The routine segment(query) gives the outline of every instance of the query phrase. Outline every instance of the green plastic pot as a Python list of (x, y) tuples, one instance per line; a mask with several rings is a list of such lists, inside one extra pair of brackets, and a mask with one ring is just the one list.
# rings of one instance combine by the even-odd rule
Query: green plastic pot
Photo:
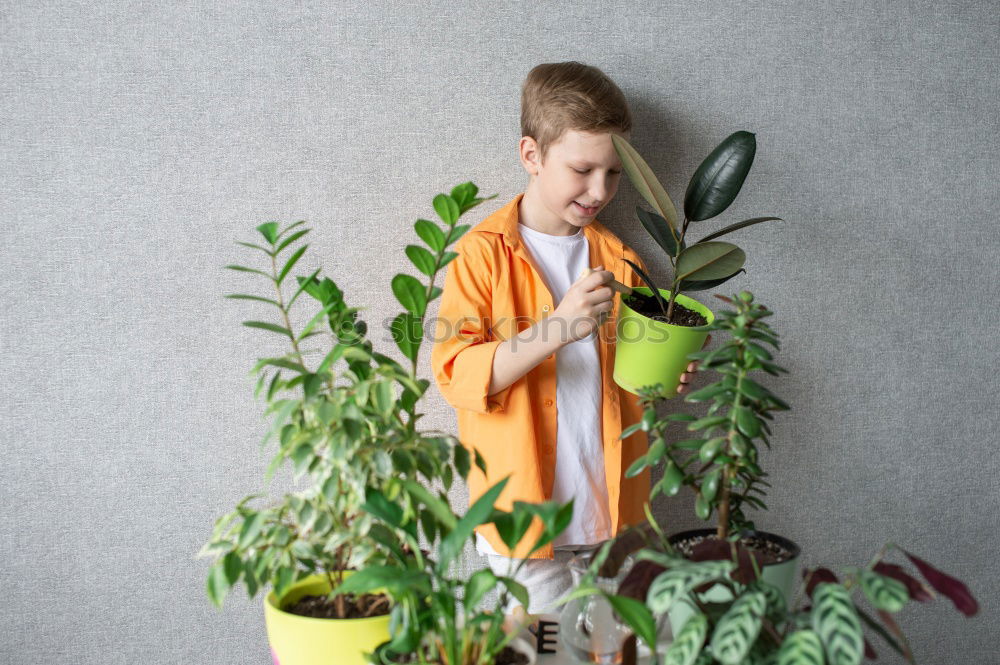
[[(616, 346), (614, 380), (622, 388), (638, 396), (639, 388), (661, 383), (666, 397), (676, 396), (681, 375), (689, 365), (688, 354), (701, 350), (709, 333), (706, 327), (714, 321), (714, 313), (704, 305), (680, 293), (674, 302), (703, 315), (707, 322), (704, 326), (692, 327), (669, 324), (654, 320), (633, 310), (621, 299), (616, 331)], [(651, 297), (653, 291), (647, 287), (632, 287), (635, 291)], [(668, 301), (671, 292), (662, 288), (659, 293)]]
[[(778, 588), (782, 593), (787, 604), (791, 604), (801, 550), (797, 543), (775, 534), (757, 531), (752, 534), (778, 544), (791, 553), (790, 558), (782, 562), (764, 565), (760, 574), (764, 581)], [(677, 635), (693, 613), (691, 600), (681, 599), (667, 612), (673, 634)], [(732, 595), (728, 588), (721, 585), (715, 585), (697, 597), (704, 602), (724, 602), (731, 599)], [(716, 529), (699, 529), (678, 533), (669, 537), (669, 541), (673, 544), (695, 536), (714, 536)]]

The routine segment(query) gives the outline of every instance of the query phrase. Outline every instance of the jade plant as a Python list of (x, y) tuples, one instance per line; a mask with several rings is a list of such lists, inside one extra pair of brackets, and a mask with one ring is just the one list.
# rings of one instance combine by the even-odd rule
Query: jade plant
[[(257, 376), (255, 396), (263, 395), (271, 424), (261, 446), (275, 439), (277, 448), (265, 477), (268, 481), (279, 468), (290, 467), (295, 489), (263, 506), (257, 503), (265, 494), (250, 495), (219, 520), (201, 555), (214, 559), (207, 578), (207, 595), (219, 607), (232, 587), (241, 581), (250, 597), (269, 584), (279, 598), (291, 584), (310, 574), (326, 575), (333, 590), (342, 585), (346, 572), (374, 565), (395, 554), (385, 548), (377, 521), (364, 507), (371, 493), (388, 492), (400, 482), (451, 485), (465, 449), (448, 433), (419, 429), (417, 405), (431, 382), (415, 375), (426, 305), (442, 292), (434, 284), (437, 274), (457, 255), (447, 249), (470, 228), (456, 223), (462, 214), (489, 198), (478, 198), (476, 185), (465, 183), (435, 197), (432, 205), (444, 224), (418, 219), (414, 229), (428, 247), (409, 245), (405, 253), (427, 279), (425, 284), (411, 275), (399, 274), (392, 279), (392, 291), (406, 310), (392, 320), (392, 338), (410, 363), (408, 367), (374, 349), (364, 321), (358, 319), (359, 308), (349, 307), (341, 289), (319, 269), (293, 281), (288, 278), (309, 246), (300, 242), (309, 231), (301, 221), (282, 228), (274, 221), (256, 227), (263, 243), (238, 242), (261, 257), (264, 269), (233, 264), (226, 268), (260, 277), (272, 291), (262, 295), (231, 294), (225, 297), (265, 304), (277, 315), (272, 320), (246, 320), (243, 325), (278, 336), (291, 348), (285, 355), (261, 358), (250, 372)], [(335, 619), (388, 613), (388, 599), (382, 594), (360, 595), (330, 592)], [(304, 293), (319, 303), (318, 309), (301, 328), (295, 327), (293, 309)]]
[(669, 300), (665, 300), (651, 277), (636, 264), (626, 259), (627, 263), (650, 289), (667, 322), (673, 323), (675, 298), (682, 292), (706, 290), (720, 285), (744, 271), (745, 252), (734, 244), (714, 239), (749, 226), (781, 218), (768, 216), (749, 219), (732, 224), (705, 236), (693, 244), (688, 243), (688, 227), (691, 222), (699, 222), (713, 218), (725, 211), (736, 198), (752, 165), (756, 150), (755, 134), (745, 131), (737, 131), (721, 142), (700, 165), (689, 182), (684, 199), (684, 220), (679, 224), (677, 211), (666, 191), (646, 162), (627, 140), (617, 135), (612, 135), (613, 144), (627, 176), (639, 193), (653, 208), (653, 213), (637, 206), (637, 215), (643, 227), (667, 255), (673, 271)]
[[(719, 348), (689, 354), (688, 359), (700, 361), (700, 369), (719, 374), (719, 380), (686, 395), (685, 402), (712, 402), (703, 418), (677, 412), (658, 418), (656, 408), (662, 385), (640, 389), (640, 400), (644, 408), (643, 419), (622, 432), (622, 439), (641, 429), (645, 430), (652, 442), (646, 454), (637, 459), (626, 472), (626, 477), (633, 477), (647, 468), (663, 467), (662, 477), (651, 489), (651, 500), (661, 493), (669, 497), (677, 494), (682, 486), (690, 487), (696, 494), (695, 511), (699, 518), (708, 520), (714, 511), (717, 515), (717, 538), (726, 539), (731, 533), (754, 528), (746, 513), (746, 507), (767, 508), (761, 497), (766, 495), (766, 474), (758, 464), (759, 445), (770, 447), (772, 412), (788, 410), (789, 405), (753, 378), (760, 372), (776, 375), (788, 371), (776, 364), (768, 345), (776, 352), (779, 348), (778, 333), (764, 321), (772, 312), (755, 301), (752, 293), (744, 291), (731, 297), (715, 296), (735, 308), (720, 311), (706, 330), (724, 330), (727, 334)], [(667, 429), (674, 422), (684, 423), (694, 437), (675, 441), (668, 436)]]

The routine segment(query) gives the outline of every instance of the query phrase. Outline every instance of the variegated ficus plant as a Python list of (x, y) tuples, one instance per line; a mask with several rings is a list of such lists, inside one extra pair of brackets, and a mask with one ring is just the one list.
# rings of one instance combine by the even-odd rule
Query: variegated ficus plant
[(737, 131), (721, 142), (700, 165), (690, 180), (685, 194), (683, 223), (679, 223), (676, 208), (662, 185), (646, 162), (626, 139), (613, 134), (612, 141), (627, 176), (639, 193), (654, 208), (652, 213), (637, 206), (637, 215), (643, 227), (666, 254), (674, 271), (669, 300), (665, 301), (651, 277), (632, 261), (625, 260), (651, 290), (667, 321), (671, 323), (677, 295), (685, 291), (701, 291), (719, 286), (743, 271), (745, 252), (734, 244), (714, 239), (749, 226), (781, 218), (768, 216), (749, 219), (730, 225), (689, 244), (687, 235), (689, 224), (713, 218), (723, 212), (736, 198), (752, 165), (756, 149), (755, 134), (745, 131)]
[[(958, 610), (969, 617), (979, 611), (977, 602), (964, 584), (894, 544), (885, 545), (864, 568), (847, 568), (840, 578), (827, 568), (806, 569), (800, 590), (789, 605), (781, 590), (763, 581), (757, 556), (740, 542), (741, 530), (754, 527), (743, 511), (745, 506), (766, 507), (761, 500), (764, 473), (757, 464), (759, 442), (769, 446), (771, 411), (787, 410), (787, 404), (749, 376), (760, 369), (773, 375), (786, 371), (774, 363), (771, 349), (778, 350), (778, 333), (761, 321), (772, 313), (745, 291), (724, 300), (736, 309), (720, 312), (711, 328), (729, 333), (722, 347), (692, 354), (688, 357), (701, 360), (701, 368), (721, 374), (721, 379), (684, 397), (691, 402), (713, 401), (705, 418), (675, 413), (660, 419), (655, 412), (656, 387), (643, 390), (641, 396), (647, 410), (638, 426), (650, 433), (650, 451), (626, 473), (633, 474), (644, 468), (663, 465), (662, 479), (651, 489), (651, 501), (660, 494), (671, 496), (686, 485), (696, 492), (696, 511), (704, 520), (717, 513), (717, 538), (702, 541), (688, 558), (679, 555), (648, 510), (646, 523), (611, 542), (591, 566), (591, 575), (613, 576), (630, 553), (636, 560), (612, 601), (617, 613), (649, 645), (669, 612), (678, 604), (686, 604), (693, 612), (661, 659), (668, 665), (772, 665), (857, 665), (865, 657), (874, 659), (877, 655), (864, 630), (881, 639), (909, 662), (914, 662), (910, 647), (893, 615), (911, 601), (929, 601), (936, 591), (951, 599)], [(666, 427), (680, 421), (698, 437), (668, 443)], [(916, 567), (926, 584), (905, 568), (884, 559), (893, 550), (901, 553)], [(700, 593), (718, 584), (730, 594), (713, 591), (712, 598), (731, 597), (725, 602), (710, 602)], [(573, 593), (596, 593), (587, 584)]]
[[(230, 298), (264, 304), (277, 315), (271, 320), (246, 320), (243, 325), (279, 336), (291, 347), (287, 354), (259, 359), (251, 373), (257, 376), (255, 397), (263, 393), (272, 422), (261, 446), (276, 438), (278, 447), (265, 478), (286, 464), (291, 467), (295, 489), (267, 505), (256, 505), (265, 495), (250, 495), (216, 523), (213, 535), (200, 554), (215, 559), (207, 578), (207, 596), (220, 607), (229, 589), (241, 581), (250, 597), (269, 584), (279, 597), (292, 583), (310, 574), (326, 574), (334, 590), (342, 584), (345, 572), (376, 564), (395, 554), (383, 544), (392, 536), (364, 507), (371, 492), (393, 494), (402, 482), (450, 488), (458, 467), (467, 467), (467, 451), (448, 433), (419, 430), (417, 405), (431, 382), (415, 375), (426, 307), (442, 290), (434, 284), (436, 276), (457, 254), (448, 250), (470, 227), (456, 222), (469, 209), (493, 197), (477, 198), (477, 187), (470, 181), (434, 198), (433, 206), (444, 225), (421, 218), (414, 229), (427, 246), (409, 245), (405, 252), (427, 281), (401, 273), (392, 278), (392, 291), (405, 309), (391, 323), (392, 336), (410, 366), (374, 350), (365, 322), (356, 318), (359, 308), (349, 307), (340, 288), (317, 269), (290, 288), (289, 276), (309, 246), (299, 242), (310, 231), (299, 221), (283, 228), (275, 221), (256, 227), (264, 243), (238, 242), (261, 256), (264, 269), (233, 264), (226, 268), (261, 277), (272, 289), (265, 295), (231, 294)], [(388, 613), (389, 598), (330, 593), (336, 619)], [(296, 328), (293, 307), (304, 293), (320, 303), (318, 309), (301, 328)], [(317, 340), (326, 340), (325, 348), (317, 348)]]

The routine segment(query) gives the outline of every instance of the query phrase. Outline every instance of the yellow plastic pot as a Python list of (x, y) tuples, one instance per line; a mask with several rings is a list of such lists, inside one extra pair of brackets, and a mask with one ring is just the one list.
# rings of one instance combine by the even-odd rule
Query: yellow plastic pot
[(281, 610), (306, 595), (321, 595), (329, 593), (331, 588), (327, 578), (322, 575), (313, 575), (295, 584), (287, 590), (279, 602), (273, 590), (266, 597), (264, 603), (266, 628), (274, 665), (363, 665), (367, 663), (364, 653), (374, 651), (377, 646), (389, 640), (389, 615), (355, 619), (334, 619), (303, 617)]
[[(659, 383), (663, 385), (664, 397), (676, 396), (676, 389), (688, 364), (687, 354), (700, 351), (708, 334), (707, 326), (715, 320), (711, 309), (691, 298), (679, 293), (675, 302), (704, 316), (707, 322), (704, 326), (692, 327), (669, 324), (652, 319), (631, 309), (622, 298), (617, 322), (614, 379), (619, 386), (636, 395), (639, 388)], [(648, 287), (633, 287), (634, 291), (650, 296), (652, 292)], [(670, 296), (670, 290), (660, 289), (661, 294), (667, 301)]]

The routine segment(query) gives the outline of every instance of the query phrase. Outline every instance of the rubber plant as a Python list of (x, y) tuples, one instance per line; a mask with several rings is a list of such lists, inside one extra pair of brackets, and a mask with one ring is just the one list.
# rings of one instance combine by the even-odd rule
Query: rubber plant
[[(418, 429), (418, 403), (431, 383), (415, 374), (427, 305), (441, 293), (434, 279), (457, 254), (448, 250), (470, 227), (456, 224), (463, 213), (489, 199), (476, 197), (478, 188), (469, 181), (433, 198), (433, 207), (444, 225), (420, 218), (414, 228), (426, 246), (408, 245), (406, 254), (426, 280), (397, 273), (390, 287), (405, 310), (392, 320), (391, 333), (408, 366), (375, 350), (356, 307), (349, 307), (342, 290), (318, 269), (307, 276), (289, 277), (309, 247), (301, 241), (310, 231), (301, 220), (283, 228), (275, 221), (256, 227), (262, 243), (238, 242), (262, 257), (263, 269), (234, 264), (225, 267), (262, 278), (272, 292), (262, 295), (230, 294), (229, 298), (265, 304), (277, 315), (270, 320), (246, 320), (243, 325), (281, 337), (290, 347), (285, 355), (261, 358), (250, 372), (257, 377), (254, 397), (263, 396), (271, 422), (261, 447), (275, 439), (277, 449), (264, 477), (268, 481), (279, 468), (290, 467), (295, 489), (263, 506), (258, 503), (267, 494), (251, 494), (216, 522), (213, 534), (199, 555), (214, 559), (207, 576), (207, 595), (219, 607), (233, 586), (241, 582), (250, 598), (269, 585), (279, 598), (295, 581), (316, 573), (328, 577), (336, 618), (389, 612), (389, 600), (382, 593), (367, 597), (337, 592), (347, 573), (378, 564), (396, 553), (385, 548), (378, 521), (363, 507), (372, 492), (386, 492), (400, 483), (453, 485), (455, 463), (465, 451), (456, 438), (444, 432)], [(293, 308), (305, 294), (319, 305), (302, 328), (296, 328)]]
[(672, 321), (676, 297), (684, 291), (701, 291), (719, 286), (743, 271), (746, 256), (743, 250), (733, 244), (714, 239), (752, 225), (781, 219), (773, 216), (757, 217), (732, 224), (705, 236), (693, 244), (688, 243), (688, 227), (691, 222), (700, 222), (716, 217), (728, 208), (739, 192), (753, 163), (756, 151), (755, 134), (738, 130), (726, 138), (705, 158), (689, 181), (684, 200), (684, 220), (679, 223), (677, 211), (667, 192), (646, 162), (627, 140), (617, 135), (612, 135), (613, 144), (629, 180), (654, 211), (647, 211), (637, 206), (636, 211), (641, 224), (668, 257), (673, 273), (669, 301), (665, 300), (650, 276), (632, 261), (625, 260), (650, 289), (661, 309), (667, 323)]

